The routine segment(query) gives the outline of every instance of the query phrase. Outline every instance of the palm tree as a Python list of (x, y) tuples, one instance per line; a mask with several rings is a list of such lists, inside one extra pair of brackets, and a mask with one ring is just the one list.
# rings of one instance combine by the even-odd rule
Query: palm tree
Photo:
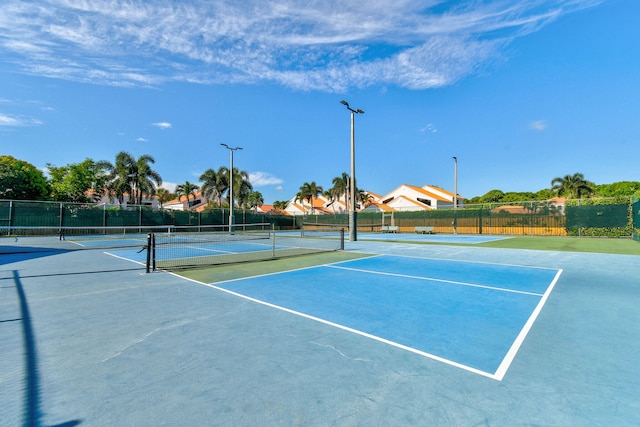
[(349, 194), (350, 176), (344, 171), (340, 177), (336, 177), (332, 180), (333, 186), (330, 190), (333, 196), (339, 199), (340, 197), (344, 196), (345, 203), (348, 203), (349, 198)]
[(195, 191), (199, 189), (199, 186), (189, 182), (189, 181), (184, 182), (186, 183), (176, 186), (176, 191), (179, 201), (182, 196), (186, 196), (188, 205), (189, 203), (190, 197), (192, 194), (195, 202), (196, 198)]
[(313, 199), (317, 197), (322, 194), (323, 190), (322, 186), (318, 186), (313, 180), (310, 184), (306, 182), (300, 187), (300, 191), (296, 195), (295, 201), (307, 201), (311, 206), (311, 212), (313, 215), (314, 211)]
[(328, 189), (330, 190), (326, 190), (323, 192), (323, 196), (327, 198), (330, 202), (330, 204), (334, 214), (335, 216), (335, 201), (339, 199), (339, 195), (337, 198), (336, 196), (332, 190), (334, 189)]
[(363, 190), (358, 189), (357, 192), (356, 197), (357, 201), (361, 204), (363, 208), (365, 208), (370, 205), (373, 199), (373, 197), (367, 192)]
[(289, 201), (275, 201), (273, 204), (274, 209), (278, 211), (285, 211), (289, 204)]
[(225, 167), (221, 167), (216, 171), (212, 169), (208, 169), (200, 176), (199, 180), (203, 182), (201, 189), (203, 196), (207, 202), (215, 201), (220, 208), (222, 204), (222, 196), (229, 186), (229, 170)]
[[(248, 195), (249, 195), (253, 188), (249, 180), (249, 174), (245, 171), (239, 171), (235, 168), (233, 168), (233, 197), (238, 206), (242, 206), (246, 205)], [(234, 205), (233, 201), (231, 201), (230, 206)]]
[(576, 173), (572, 175), (566, 175), (563, 177), (556, 177), (551, 182), (551, 190), (559, 196), (565, 196), (571, 199), (578, 199), (584, 196), (588, 196), (594, 192), (594, 183), (584, 180), (584, 175), (581, 173)]
[(104, 193), (108, 193), (107, 189), (111, 172), (114, 167), (109, 161), (102, 160), (94, 163), (93, 175), (92, 190), (93, 194), (92, 198), (94, 202), (98, 201)]
[(261, 193), (257, 191), (252, 191), (248, 194), (247, 199), (247, 204), (248, 208), (257, 212), (257, 208), (263, 205), (264, 201), (263, 197)]
[(161, 210), (162, 208), (164, 203), (174, 198), (174, 195), (168, 190), (164, 188), (159, 188), (156, 192), (156, 196), (158, 200)]
[(125, 192), (130, 194), (130, 199), (135, 204), (141, 204), (143, 195), (151, 196), (155, 194), (156, 188), (162, 184), (162, 179), (160, 175), (151, 168), (150, 164), (155, 163), (155, 159), (149, 155), (142, 155), (137, 159), (129, 153), (122, 151), (116, 155), (115, 164), (110, 175), (110, 181), (107, 187), (110, 194), (114, 194), (122, 204)]

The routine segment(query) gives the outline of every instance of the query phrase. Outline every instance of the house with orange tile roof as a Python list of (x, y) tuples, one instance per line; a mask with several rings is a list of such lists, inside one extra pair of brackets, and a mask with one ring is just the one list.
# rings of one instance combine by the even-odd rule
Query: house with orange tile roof
[(311, 203), (307, 200), (296, 200), (296, 196), (290, 200), (285, 212), (290, 215), (306, 215), (308, 214), (319, 215), (339, 213), (343, 213), (343, 211), (335, 211), (336, 206), (334, 202), (322, 195), (311, 198)]
[[(437, 186), (426, 185), (419, 187), (406, 184), (403, 184), (383, 196), (376, 202), (371, 204), (363, 210), (367, 212), (398, 211), (413, 211), (439, 209), (449, 209), (453, 208), (454, 194)], [(458, 195), (457, 200), (458, 207), (463, 207), (464, 198)]]
[[(453, 205), (453, 193), (436, 186), (427, 185), (419, 187), (406, 184), (402, 184), (384, 196), (368, 191), (369, 200), (364, 207), (359, 207), (359, 211), (368, 212), (415, 211), (437, 209), (451, 209)], [(331, 199), (323, 195), (312, 198), (311, 203), (306, 200), (297, 200), (293, 197), (284, 211), (277, 211), (270, 205), (263, 205), (256, 210), (260, 213), (273, 213), (289, 215), (327, 215), (344, 214), (348, 212), (348, 208), (344, 195), (338, 199)], [(189, 199), (185, 196), (163, 203), (162, 209), (201, 212), (207, 208), (207, 203), (200, 191), (196, 191)], [(160, 207), (156, 197), (151, 197), (144, 200), (144, 204), (154, 207)], [(458, 195), (458, 207), (462, 207), (464, 199)], [(127, 206), (127, 196), (125, 195), (123, 206)], [(102, 201), (103, 205), (108, 202)]]
[(328, 215), (343, 214), (348, 212), (344, 196), (343, 196), (338, 199), (330, 199), (323, 195), (321, 195), (312, 198), (311, 203), (307, 200), (298, 200), (294, 197), (289, 202), (285, 212), (290, 215), (306, 215), (310, 214), (317, 215)]
[(200, 191), (196, 191), (187, 198), (186, 196), (180, 196), (179, 198), (171, 200), (167, 202), (163, 203), (163, 208), (170, 210), (176, 210), (201, 212), (206, 208), (207, 202), (204, 197)]
[[(453, 209), (454, 194), (439, 187), (427, 185), (420, 187), (403, 184), (384, 196), (368, 191), (369, 198), (366, 207), (360, 208), (360, 212), (417, 211), (436, 209)], [(332, 200), (322, 195), (313, 198), (311, 203), (306, 200), (299, 200), (291, 199), (285, 212), (291, 215), (301, 215), (314, 214), (318, 215), (329, 214), (343, 214), (349, 212), (344, 196), (337, 200)], [(463, 206), (464, 199), (458, 195), (457, 200), (459, 208)]]
[(270, 215), (288, 215), (290, 214), (285, 211), (277, 209), (272, 205), (265, 205), (267, 204), (259, 206), (256, 208), (256, 213), (260, 213)]

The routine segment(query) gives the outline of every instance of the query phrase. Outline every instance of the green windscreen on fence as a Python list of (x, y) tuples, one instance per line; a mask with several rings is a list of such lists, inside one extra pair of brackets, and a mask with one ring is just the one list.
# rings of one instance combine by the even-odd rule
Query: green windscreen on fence
[(633, 237), (635, 241), (640, 241), (640, 199), (634, 198), (632, 206), (632, 213), (633, 233)]
[[(396, 226), (400, 232), (413, 232), (419, 227), (434, 227), (436, 233), (497, 234), (508, 235), (564, 235), (627, 237), (631, 236), (640, 241), (640, 201), (636, 197), (632, 204), (619, 198), (615, 200), (592, 200), (568, 201), (566, 205), (558, 205), (530, 202), (506, 205), (485, 205), (467, 206), (463, 209), (438, 209), (418, 211), (396, 211), (390, 212), (370, 211), (358, 212), (357, 224), (359, 232), (382, 232), (384, 224)], [(218, 208), (197, 212), (153, 208), (149, 206), (120, 206), (56, 202), (0, 200), (0, 227), (118, 227), (175, 225), (182, 226), (229, 225), (229, 208)], [(301, 215), (265, 214), (243, 209), (234, 209), (234, 223), (271, 223), (277, 230), (300, 229), (303, 223), (311, 223), (347, 226), (350, 218), (346, 213), (325, 213), (314, 215)]]
[(578, 228), (594, 228), (598, 227), (605, 228), (624, 228), (628, 226), (628, 204), (613, 204), (609, 205), (573, 206), (565, 206), (566, 225), (567, 229)]

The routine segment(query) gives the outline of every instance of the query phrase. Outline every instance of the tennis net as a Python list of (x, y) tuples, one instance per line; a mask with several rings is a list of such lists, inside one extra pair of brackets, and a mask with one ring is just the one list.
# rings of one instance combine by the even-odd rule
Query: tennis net
[(11, 253), (54, 250), (107, 249), (125, 247), (136, 247), (143, 248), (147, 242), (147, 235), (161, 229), (166, 230), (168, 226), (156, 227), (131, 227), (125, 226), (117, 227), (0, 227), (0, 253)]
[[(197, 233), (221, 233), (229, 227), (221, 225), (191, 226), (159, 225), (161, 226), (117, 226), (95, 227), (76, 227), (72, 226), (54, 227), (35, 227), (31, 226), (9, 227), (0, 227), (0, 253), (10, 253), (52, 250), (110, 249), (115, 248), (146, 248), (148, 237), (154, 234), (174, 235), (179, 234), (191, 235)], [(239, 231), (252, 230), (270, 229), (272, 225), (268, 224), (245, 224), (233, 226)]]
[(158, 269), (169, 270), (226, 264), (251, 262), (332, 251), (344, 250), (344, 231), (335, 229), (332, 233), (302, 233), (298, 231), (276, 231), (272, 229), (258, 229), (252, 227), (235, 226), (231, 233), (227, 230), (191, 232), (154, 233), (151, 240), (151, 252), (149, 269), (154, 271)]
[[(349, 228), (349, 224), (329, 223), (317, 223), (303, 222), (302, 227), (303, 234), (309, 232), (313, 233), (325, 231), (331, 233), (336, 232), (341, 229), (345, 230), (346, 233)], [(383, 228), (383, 224), (363, 223), (364, 224), (358, 223), (357, 226), (357, 231), (362, 232), (380, 232)]]

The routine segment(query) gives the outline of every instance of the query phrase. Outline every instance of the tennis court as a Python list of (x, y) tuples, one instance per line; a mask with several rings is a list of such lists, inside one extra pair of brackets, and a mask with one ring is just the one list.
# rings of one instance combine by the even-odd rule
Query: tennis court
[[(226, 265), (207, 269), (147, 273), (136, 248), (73, 251), (61, 249), (0, 255), (0, 324), (2, 352), (0, 418), (5, 425), (277, 425), (457, 425), (637, 425), (640, 420), (637, 386), (640, 381), (639, 291), (640, 264), (637, 256), (383, 242), (364, 239), (345, 243), (345, 253), (354, 259), (325, 255)], [(229, 281), (225, 272), (242, 270), (242, 276)]]
[(498, 380), (502, 379), (518, 348), (550, 293), (561, 272), (557, 270), (494, 264), (462, 262), (393, 256), (376, 256), (276, 274), (220, 283), (216, 287), (240, 296), (342, 329)]

